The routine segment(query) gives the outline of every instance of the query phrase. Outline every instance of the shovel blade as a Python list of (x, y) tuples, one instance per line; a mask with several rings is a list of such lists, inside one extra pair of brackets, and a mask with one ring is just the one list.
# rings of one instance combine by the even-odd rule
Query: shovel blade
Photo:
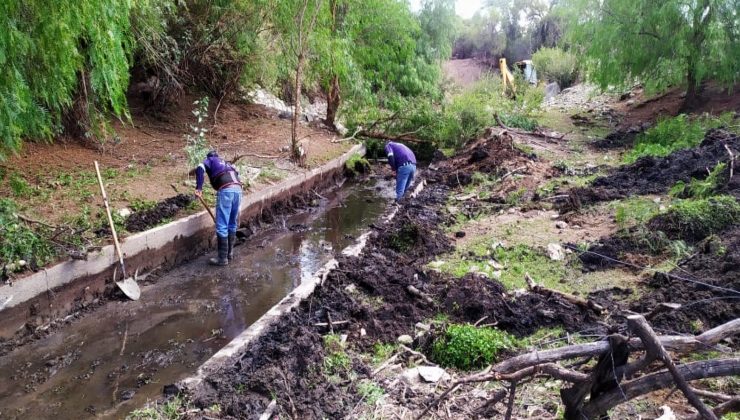
[(115, 282), (118, 287), (126, 296), (135, 301), (139, 299), (141, 294), (140, 288), (134, 279), (129, 277), (121, 281)]

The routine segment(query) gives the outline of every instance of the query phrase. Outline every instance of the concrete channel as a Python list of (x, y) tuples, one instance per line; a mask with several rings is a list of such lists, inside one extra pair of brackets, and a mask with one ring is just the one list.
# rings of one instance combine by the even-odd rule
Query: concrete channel
[[(392, 197), (390, 182), (376, 179), (370, 183), (346, 185), (323, 192), (320, 208), (279, 219), (272, 227), (259, 232), (236, 250), (236, 262), (227, 268), (213, 268), (206, 265), (203, 251), (208, 248), (208, 237), (197, 242), (192, 238), (171, 238), (171, 242), (197, 244), (198, 248), (182, 250), (191, 257), (166, 257), (171, 254), (150, 248), (141, 252), (152, 254), (151, 266), (166, 264), (173, 268), (142, 288), (142, 299), (137, 302), (110, 300), (83, 314), (57, 324), (38, 339), (0, 355), (0, 418), (121, 418), (128, 412), (161, 395), (162, 386), (209, 370), (197, 369), (208, 360), (206, 367), (216, 366), (213, 354), (241, 347), (245, 340), (238, 340), (250, 326), (264, 324), (259, 320), (266, 313), (274, 313), (281, 302), (291, 298), (299, 303), (302, 290), (313, 289), (313, 279), (330, 268), (336, 252), (367, 237), (360, 234), (384, 213)], [(320, 180), (313, 179), (308, 185), (276, 186), (284, 200), (297, 193), (337, 183), (344, 160), (333, 170), (320, 172)], [(49, 299), (56, 307), (45, 315), (50, 320), (54, 313), (62, 313), (64, 293), (44, 293), (29, 299)], [(248, 220), (276, 203), (266, 198), (256, 210), (246, 206), (244, 220)], [(3, 315), (25, 305), (21, 302), (2, 311)], [(205, 236), (212, 235), (212, 225), (206, 224)], [(66, 287), (74, 289), (78, 280), (72, 279)], [(105, 282), (104, 274), (88, 274)], [(206, 214), (189, 217), (195, 223)], [(194, 237), (203, 229), (191, 229)], [(111, 286), (101, 286), (99, 293)], [(26, 320), (38, 315), (28, 314)]]

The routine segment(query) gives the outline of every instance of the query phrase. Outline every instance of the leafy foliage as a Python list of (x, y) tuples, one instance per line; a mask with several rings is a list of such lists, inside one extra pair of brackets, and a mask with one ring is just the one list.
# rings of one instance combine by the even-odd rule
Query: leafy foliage
[(126, 99), (125, 94), (129, 79), (130, 48), (132, 44), (129, 21), (130, 2), (126, 0), (99, 0), (83, 1), (61, 0), (52, 2), (37, 0), (7, 0), (0, 3), (0, 79), (0, 159), (8, 153), (18, 151), (23, 137), (48, 139), (60, 130), (64, 115), (75, 107), (79, 111), (68, 123), (76, 125), (81, 116), (83, 133), (93, 137), (99, 130), (100, 115), (110, 112), (118, 116), (127, 116)]
[(723, 126), (732, 118), (731, 113), (727, 113), (718, 118), (707, 116), (693, 119), (682, 113), (675, 117), (661, 119), (656, 125), (638, 136), (632, 149), (624, 157), (624, 163), (631, 163), (644, 156), (666, 156), (675, 151), (694, 147), (698, 145), (704, 137), (706, 130)]
[(564, 89), (574, 84), (578, 76), (578, 59), (571, 53), (558, 48), (542, 48), (531, 57), (539, 76), (548, 80), (557, 82), (560, 87)]
[(345, 347), (338, 335), (334, 334), (330, 334), (325, 336), (324, 337), (324, 347), (327, 354), (324, 359), (324, 370), (327, 375), (334, 375), (346, 371), (349, 367), (351, 361), (345, 350)]
[(688, 86), (689, 90), (686, 100), (692, 102), (694, 91), (703, 80), (710, 79), (732, 86), (739, 81), (740, 55), (737, 49), (737, 38), (740, 31), (740, 22), (737, 18), (738, 1), (704, 0), (688, 2), (677, 0), (656, 1), (648, 0), (574, 0), (570, 2), (571, 22), (568, 38), (583, 51), (588, 73), (601, 87), (630, 85), (636, 78), (643, 82), (648, 90), (660, 90), (675, 85)]
[(727, 227), (740, 222), (740, 205), (734, 197), (725, 195), (693, 200), (682, 200), (676, 203), (664, 214), (657, 216), (650, 222), (650, 226), (664, 231), (670, 235), (683, 239), (694, 240), (700, 240), (712, 234), (720, 232)]
[(0, 202), (0, 270), (10, 264), (11, 271), (22, 268), (17, 261), (22, 260), (28, 263), (32, 261), (39, 265), (46, 264), (56, 256), (55, 250), (51, 244), (17, 217), (17, 206), (11, 199), (3, 198)]
[(692, 178), (688, 185), (681, 180), (671, 188), (670, 195), (682, 198), (707, 198), (716, 193), (717, 189), (721, 186), (723, 179), (726, 175), (727, 169), (727, 163), (721, 162), (714, 167), (706, 178), (702, 179)]
[(209, 101), (208, 97), (204, 97), (194, 102), (195, 108), (192, 112), (196, 119), (196, 125), (190, 125), (191, 133), (185, 136), (186, 142), (185, 150), (188, 160), (189, 168), (194, 168), (204, 159), (209, 149), (206, 137), (207, 130), (204, 125), (204, 123), (208, 116), (208, 107)]
[(446, 367), (453, 367), (463, 370), (471, 370), (481, 368), (494, 362), (501, 351), (514, 349), (517, 345), (517, 340), (506, 332), (489, 327), (478, 327), (467, 324), (452, 324), (447, 326), (441, 336), (436, 339), (432, 345), (431, 354), (432, 360)]

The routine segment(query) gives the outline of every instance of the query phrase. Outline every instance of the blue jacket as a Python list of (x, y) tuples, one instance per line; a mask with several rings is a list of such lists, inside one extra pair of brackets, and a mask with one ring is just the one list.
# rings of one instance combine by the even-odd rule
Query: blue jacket
[(207, 174), (212, 187), (217, 191), (225, 187), (236, 185), (242, 186), (239, 180), (239, 175), (236, 169), (230, 164), (218, 156), (216, 152), (209, 152), (206, 158), (196, 169), (196, 189), (201, 190), (204, 183), (204, 174)]
[(385, 152), (388, 158), (389, 163), (392, 169), (395, 171), (401, 166), (408, 163), (416, 164), (416, 159), (414, 153), (406, 146), (400, 143), (392, 142), (388, 142), (385, 147)]

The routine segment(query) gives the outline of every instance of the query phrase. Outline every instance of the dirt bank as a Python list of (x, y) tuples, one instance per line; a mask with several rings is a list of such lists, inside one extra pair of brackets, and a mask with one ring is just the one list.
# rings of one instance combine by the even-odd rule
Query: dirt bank
[[(569, 198), (561, 203), (561, 209), (565, 211), (578, 208), (603, 201), (608, 201), (637, 195), (664, 194), (679, 181), (690, 182), (692, 178), (703, 179), (708, 175), (708, 171), (721, 162), (729, 163), (730, 157), (725, 147), (727, 146), (734, 150), (740, 150), (740, 137), (728, 131), (717, 129), (708, 131), (699, 147), (677, 151), (665, 157), (642, 157), (632, 164), (617, 167), (604, 176), (593, 181), (589, 187), (572, 189)], [(740, 193), (739, 182), (735, 177), (725, 183), (722, 190), (736, 194)]]
[[(372, 367), (364, 360), (352, 359), (349, 370), (337, 374), (336, 379), (326, 380), (324, 362), (327, 355), (322, 336), (329, 332), (326, 322), (336, 322), (335, 332), (347, 335), (347, 344), (359, 352), (370, 351), (375, 343), (393, 343), (402, 334), (413, 334), (416, 324), (443, 312), (454, 322), (476, 322), (483, 317), (500, 328), (520, 336), (528, 334), (543, 326), (562, 325), (569, 330), (602, 329), (592, 314), (558, 298), (529, 294), (520, 298), (508, 293), (494, 280), (472, 275), (459, 280), (429, 270), (426, 264), (434, 257), (451, 250), (451, 243), (442, 228), (449, 217), (443, 209), (450, 191), (447, 182), (450, 176), (447, 163), (440, 170), (425, 172), (429, 185), (416, 199), (407, 200), (390, 225), (377, 227), (362, 256), (341, 258), (338, 267), (307, 301), (264, 335), (242, 356), (237, 364), (207, 378), (201, 387), (188, 396), (198, 408), (206, 408), (218, 403), (222, 415), (253, 419), (264, 410), (272, 398), (278, 399), (278, 414), (299, 418), (335, 418), (347, 416), (361, 399), (356, 387), (359, 379), (370, 377)], [(469, 159), (481, 145), (473, 143), (462, 156)], [(493, 165), (487, 168), (496, 171), (502, 169)]]

